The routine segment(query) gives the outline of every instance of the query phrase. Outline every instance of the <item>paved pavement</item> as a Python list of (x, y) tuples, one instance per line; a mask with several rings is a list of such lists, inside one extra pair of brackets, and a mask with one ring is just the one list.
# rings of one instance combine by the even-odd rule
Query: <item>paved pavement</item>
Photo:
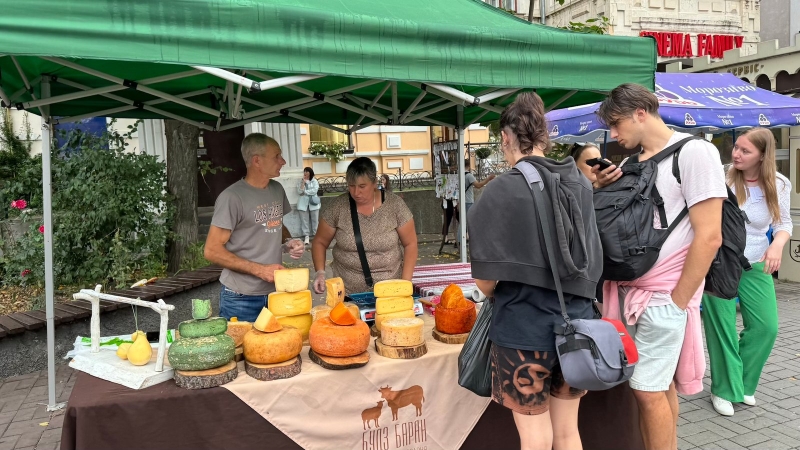
[[(776, 283), (780, 326), (776, 345), (766, 365), (756, 396), (758, 404), (752, 407), (741, 404), (734, 405), (736, 411), (733, 417), (722, 417), (713, 410), (710, 401), (710, 373), (706, 373), (704, 393), (681, 398), (678, 432), (680, 450), (697, 449), (753, 450), (762, 449), (800, 449), (800, 284), (788, 283)], [(47, 377), (46, 370), (0, 380), (0, 450), (55, 449), (59, 447), (64, 410), (48, 414), (45, 408), (47, 401)], [(419, 264), (432, 264), (458, 261), (454, 256), (438, 256), (438, 237), (425, 236), (421, 239)], [(57, 401), (67, 401), (75, 381), (75, 372), (67, 366), (57, 366)], [(452, 245), (445, 250), (452, 251)], [(587, 442), (586, 449), (591, 450)]]

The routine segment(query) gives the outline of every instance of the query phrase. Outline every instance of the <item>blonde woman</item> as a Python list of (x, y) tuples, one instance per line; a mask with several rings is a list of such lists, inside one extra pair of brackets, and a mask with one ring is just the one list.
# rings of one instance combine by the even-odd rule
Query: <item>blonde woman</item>
[[(771, 131), (763, 128), (753, 128), (738, 138), (732, 152), (732, 164), (727, 173), (727, 183), (736, 195), (742, 210), (746, 212), (748, 219), (746, 224), (747, 236), (745, 255), (752, 265), (752, 270), (743, 272), (738, 291), (744, 328), (741, 334), (737, 335), (735, 301), (703, 295), (703, 320), (711, 366), (712, 407), (721, 415), (730, 416), (734, 415), (733, 402), (756, 405), (754, 396), (762, 370), (773, 347), (777, 335), (778, 325), (776, 296), (772, 274), (780, 268), (783, 248), (792, 235), (792, 222), (789, 213), (791, 182), (777, 171), (775, 157), (776, 142)], [(771, 224), (775, 237), (770, 245), (766, 234)]]

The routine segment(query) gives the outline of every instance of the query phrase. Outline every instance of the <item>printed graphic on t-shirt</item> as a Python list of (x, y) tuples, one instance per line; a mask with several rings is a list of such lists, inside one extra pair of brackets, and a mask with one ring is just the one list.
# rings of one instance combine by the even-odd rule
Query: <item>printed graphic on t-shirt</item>
[(257, 206), (254, 212), (255, 223), (262, 225), (267, 233), (272, 233), (279, 232), (282, 228), (283, 204), (279, 201)]

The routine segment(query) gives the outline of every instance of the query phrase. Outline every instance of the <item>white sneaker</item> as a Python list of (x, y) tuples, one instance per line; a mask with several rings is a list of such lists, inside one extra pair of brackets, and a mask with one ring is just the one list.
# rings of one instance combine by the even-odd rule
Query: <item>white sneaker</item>
[(754, 396), (743, 395), (743, 403), (750, 406), (755, 406), (756, 404), (756, 400)]
[(731, 402), (713, 395), (711, 396), (713, 408), (721, 415), (726, 416), (734, 416), (734, 410)]
[(309, 236), (305, 236), (304, 244), (307, 245), (309, 245), (310, 241), (309, 243)]

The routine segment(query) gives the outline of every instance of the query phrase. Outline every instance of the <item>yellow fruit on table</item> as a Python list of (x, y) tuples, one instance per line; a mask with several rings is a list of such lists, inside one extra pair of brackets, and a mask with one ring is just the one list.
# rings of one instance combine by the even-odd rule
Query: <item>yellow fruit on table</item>
[(124, 343), (119, 345), (116, 355), (121, 359), (125, 360), (127, 359), (127, 355), (129, 350), (132, 345), (132, 343)]
[(141, 335), (146, 337), (146, 333), (140, 330), (136, 330), (131, 336), (131, 340), (135, 342), (136, 341), (138, 336)]
[(140, 366), (145, 365), (150, 361), (152, 354), (152, 348), (145, 335), (141, 333), (129, 348), (127, 354), (127, 358), (133, 365)]

